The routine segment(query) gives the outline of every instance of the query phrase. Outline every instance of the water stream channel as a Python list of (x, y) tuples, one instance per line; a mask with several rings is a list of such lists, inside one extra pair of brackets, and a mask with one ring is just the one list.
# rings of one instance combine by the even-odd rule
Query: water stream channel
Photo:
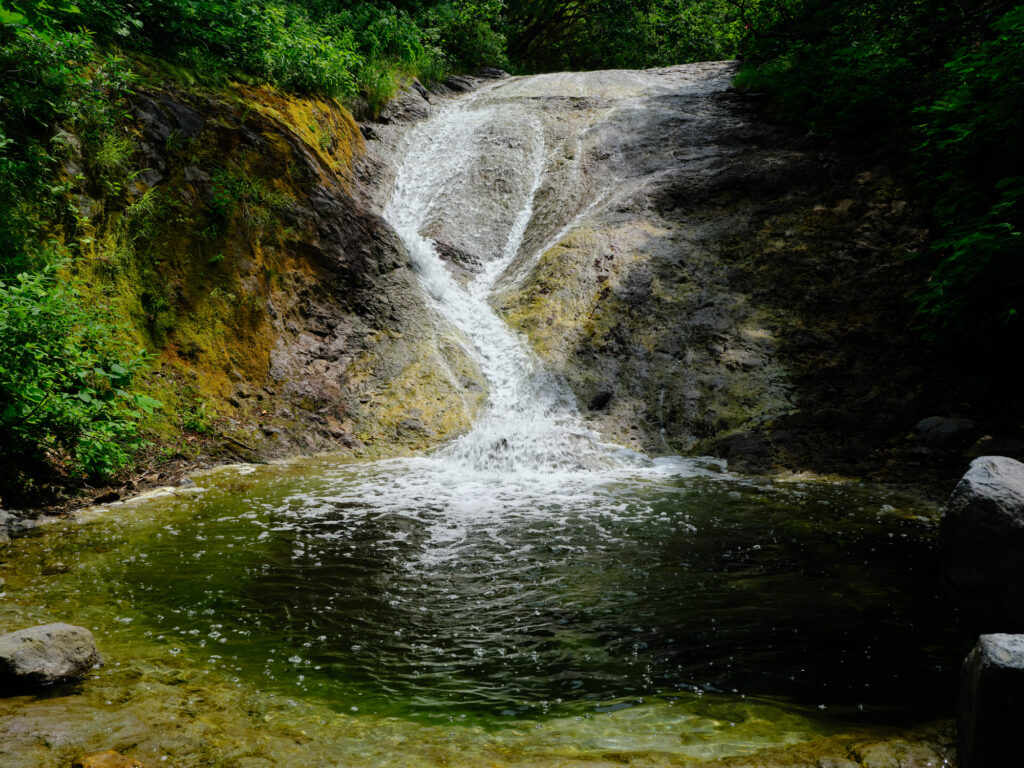
[[(571, 392), (503, 321), (488, 299), (524, 273), (538, 253), (628, 184), (628, 155), (605, 157), (603, 184), (594, 185), (594, 168), (564, 163), (564, 146), (619, 120), (634, 120), (640, 97), (649, 98), (652, 74), (604, 73), (604, 77), (559, 75), (506, 81), (449, 103), (404, 136), (386, 217), (403, 239), (440, 324), (453, 327), (489, 382), (489, 399), (470, 432), (426, 455), (371, 462), (324, 457), (287, 464), (225, 468), (197, 477), (195, 487), (90, 513), (19, 540), (1, 565), (0, 628), (63, 620), (93, 628), (108, 664), (85, 682), (38, 697), (0, 698), (0, 764), (57, 767), (86, 749), (122, 748), (152, 765), (194, 766), (681, 765), (843, 735), (880, 739), (951, 714), (959, 648), (937, 575), (934, 509), (898, 492), (850, 483), (734, 476), (718, 460), (644, 456), (603, 440), (579, 418)], [(455, 279), (433, 241), (455, 227), (476, 261), (468, 279)], [(541, 98), (553, 94), (586, 100), (587, 126), (566, 126), (547, 119)], [(709, 86), (681, 75), (656, 80), (667, 91)], [(479, 193), (493, 167), (500, 167), (500, 196)]]

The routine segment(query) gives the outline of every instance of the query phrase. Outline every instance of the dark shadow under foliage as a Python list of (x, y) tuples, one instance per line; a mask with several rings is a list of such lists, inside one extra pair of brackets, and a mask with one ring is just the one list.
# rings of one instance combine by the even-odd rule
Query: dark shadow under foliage
[(739, 84), (769, 93), (776, 116), (848, 149), (884, 159), (911, 180), (931, 212), (932, 241), (915, 255), (928, 277), (915, 294), (916, 322), (924, 340), (936, 344), (955, 370), (963, 398), (982, 416), (1017, 418), (1024, 406), (1014, 376), (1024, 365), (1020, 312), (1024, 301), (1024, 245), (1021, 238), (1024, 161), (1019, 119), (1024, 112), (1024, 8), (1005, 1), (943, 4), (925, 0), (812, 0), (783, 3), (747, 47), (747, 58)]

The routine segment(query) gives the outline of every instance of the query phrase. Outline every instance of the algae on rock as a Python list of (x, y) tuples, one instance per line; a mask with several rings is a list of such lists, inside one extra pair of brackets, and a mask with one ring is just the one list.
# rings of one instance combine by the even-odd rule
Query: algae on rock
[(380, 160), (371, 155), (351, 114), (331, 99), (290, 95), (272, 88), (236, 85), (221, 91), (143, 86), (131, 98), (129, 181), (115, 194), (78, 195), (78, 238), (88, 245), (75, 265), (79, 278), (128, 322), (138, 343), (153, 352), (156, 363), (145, 387), (168, 407), (149, 424), (168, 456), (213, 451), (250, 459), (329, 450), (378, 454), (424, 447), (466, 428), (481, 399), (481, 376), (460, 345), (441, 337), (408, 263), (402, 244), (376, 211), (373, 187), (387, 179)]

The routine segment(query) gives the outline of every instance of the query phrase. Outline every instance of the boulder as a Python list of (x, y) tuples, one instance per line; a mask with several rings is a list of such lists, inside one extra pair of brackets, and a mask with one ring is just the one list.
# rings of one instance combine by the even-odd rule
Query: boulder
[(961, 444), (965, 447), (971, 443), (977, 434), (977, 425), (974, 421), (963, 418), (932, 416), (921, 420), (914, 426), (914, 431), (926, 445), (937, 447), (941, 447)]
[(457, 75), (449, 75), (443, 81), (444, 86), (457, 93), (463, 93), (472, 91), (476, 89), (476, 84), (469, 78)]
[(87, 628), (61, 623), (55, 623), (28, 628), (0, 636), (0, 681), (5, 689), (18, 688), (56, 683), (80, 678), (103, 663), (91, 632)]
[(959, 768), (1003, 768), (1016, 763), (1020, 749), (1018, 736), (1024, 719), (1024, 635), (992, 634), (981, 636), (962, 667), (957, 727), (957, 764)]
[(0, 508), (0, 544), (4, 543), (10, 540), (12, 532), (21, 520), (13, 514)]
[(492, 67), (484, 67), (477, 72), (477, 77), (485, 79), (504, 79), (510, 77), (509, 73), (500, 69)]
[(745, 472), (755, 472), (765, 469), (770, 453), (770, 446), (763, 436), (753, 431), (742, 431), (727, 435), (718, 439), (714, 445), (715, 454), (726, 459), (730, 470)]
[(1024, 559), (1019, 555), (1024, 549), (1024, 464), (1006, 457), (988, 456), (975, 459), (954, 490), (941, 521), (939, 542), (946, 579), (967, 623), (978, 632), (1024, 632)]
[(22, 535), (28, 530), (56, 518), (43, 516), (33, 517), (26, 517), (21, 513), (16, 513), (0, 509), (0, 543), (4, 542)]

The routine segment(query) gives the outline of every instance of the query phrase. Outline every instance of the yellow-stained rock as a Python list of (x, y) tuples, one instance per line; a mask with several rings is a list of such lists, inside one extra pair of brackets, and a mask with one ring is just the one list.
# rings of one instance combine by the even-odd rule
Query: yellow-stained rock
[(72, 764), (72, 768), (144, 768), (143, 764), (139, 761), (121, 754), (113, 750), (107, 750), (89, 754), (77, 760)]

